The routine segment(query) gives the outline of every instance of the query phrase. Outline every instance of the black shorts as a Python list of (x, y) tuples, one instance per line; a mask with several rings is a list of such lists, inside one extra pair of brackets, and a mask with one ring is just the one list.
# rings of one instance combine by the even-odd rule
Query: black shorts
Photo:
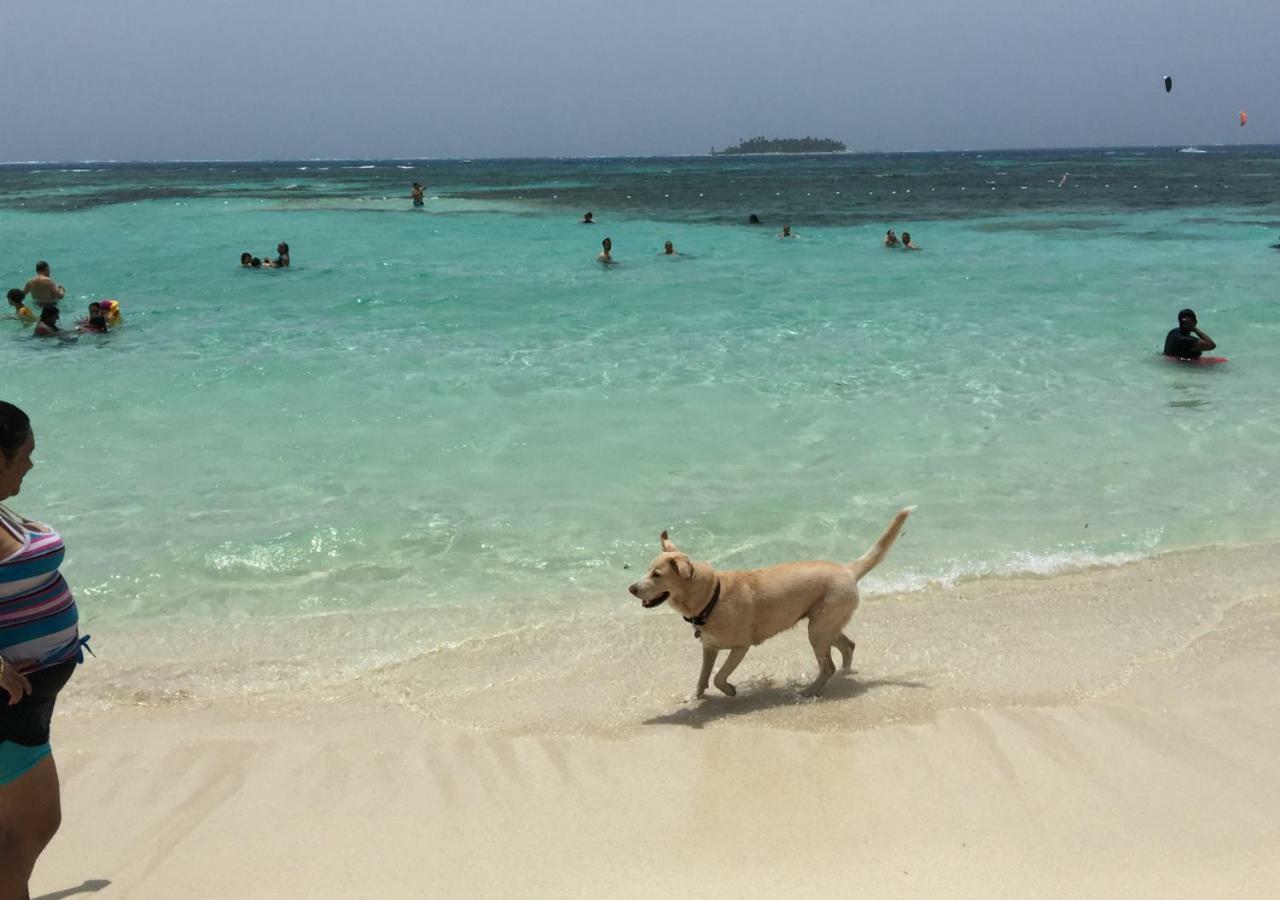
[(15, 705), (8, 705), (8, 695), (0, 692), (0, 741), (9, 741), (26, 746), (37, 746), (49, 742), (50, 726), (57, 695), (69, 680), (78, 664), (77, 660), (73, 659), (64, 663), (32, 673), (28, 677), (32, 690)]

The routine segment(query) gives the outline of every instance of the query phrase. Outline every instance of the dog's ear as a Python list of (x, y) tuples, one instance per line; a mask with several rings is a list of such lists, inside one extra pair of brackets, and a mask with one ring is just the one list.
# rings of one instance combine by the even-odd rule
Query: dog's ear
[(678, 547), (674, 543), (669, 540), (667, 531), (663, 530), (660, 536), (661, 548), (663, 552), (680, 552)]
[(684, 580), (692, 580), (694, 573), (694, 567), (688, 556), (680, 554), (669, 560), (669, 564), (673, 570)]

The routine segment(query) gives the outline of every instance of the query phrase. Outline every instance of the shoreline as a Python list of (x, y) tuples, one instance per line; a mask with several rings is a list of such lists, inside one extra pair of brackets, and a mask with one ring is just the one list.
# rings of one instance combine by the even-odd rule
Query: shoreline
[[(300, 617), (242, 617), (222, 622), (171, 619), (128, 625), (113, 633), (84, 621), (81, 630), (98, 634), (98, 645), (59, 702), (60, 717), (140, 707), (176, 711), (243, 699), (257, 704), (373, 695), (447, 724), (521, 732), (608, 733), (627, 729), (616, 710), (644, 708), (659, 716), (665, 703), (683, 707), (695, 679), (697, 649), (685, 625), (667, 610), (644, 611), (621, 588), (616, 602), (533, 604), (518, 599), (494, 606), (340, 612)], [(825, 714), (810, 716), (792, 691), (808, 681), (814, 665), (802, 628), (795, 628), (750, 651), (737, 675), (740, 708), (776, 704), (760, 724), (823, 730), (870, 727), (903, 717), (915, 719), (969, 703), (1067, 703), (1113, 690), (1146, 654), (1172, 652), (1224, 613), (1222, 601), (1184, 596), (1169, 602), (1159, 623), (1146, 621), (1150, 584), (1207, 577), (1233, 594), (1248, 595), (1280, 581), (1280, 542), (1229, 547), (1212, 546), (1046, 574), (991, 574), (928, 582), (907, 591), (867, 592), (849, 630), (857, 643), (853, 680), (833, 682), (832, 689), (847, 699), (859, 693), (857, 674), (890, 681), (887, 702), (872, 704), (874, 715), (851, 721)], [(1019, 667), (1033, 673), (1037, 660), (1054, 659), (1052, 640), (1072, 637), (1106, 646), (1108, 651), (1071, 670), (1067, 660), (1028, 683)], [(979, 653), (1001, 644), (983, 628), (1018, 636), (1002, 668), (980, 664)], [(560, 720), (522, 713), (512, 717), (508, 706), (559, 710), (566, 694), (579, 695), (576, 710)], [(927, 703), (908, 685), (941, 672), (948, 684), (945, 693), (929, 689)], [(1106, 628), (1141, 625), (1114, 648)], [(486, 717), (462, 710), (497, 705)], [(476, 671), (487, 679), (477, 701)], [(584, 692), (573, 677), (598, 686)]]
[(1280, 780), (1272, 766), (1280, 747), (1280, 562), (1269, 544), (1240, 551), (1203, 550), (1107, 569), (870, 600), (855, 616), (855, 670), (816, 702), (797, 701), (794, 688), (813, 669), (801, 634), (782, 635), (750, 653), (738, 674), (739, 697), (685, 703), (696, 673), (696, 649), (671, 616), (622, 616), (629, 640), (610, 644), (611, 630), (576, 618), (577, 652), (538, 664), (555, 629), (385, 667), (358, 679), (269, 696), (60, 714), (53, 744), (63, 777), (64, 826), (34, 875), (34, 896), (98, 878), (111, 881), (101, 897), (460, 896), (597, 896), (602, 888), (620, 896), (818, 896), (840, 887), (898, 897), (1268, 896), (1280, 872)]

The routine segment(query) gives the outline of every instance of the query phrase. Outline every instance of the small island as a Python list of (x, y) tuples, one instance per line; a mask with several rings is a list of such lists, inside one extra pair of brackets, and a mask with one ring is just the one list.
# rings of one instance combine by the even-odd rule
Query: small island
[(832, 153), (845, 152), (847, 148), (844, 143), (833, 139), (808, 137), (800, 138), (768, 138), (761, 136), (748, 139), (740, 139), (736, 145), (719, 150), (711, 149), (712, 155), (771, 154), (779, 153)]

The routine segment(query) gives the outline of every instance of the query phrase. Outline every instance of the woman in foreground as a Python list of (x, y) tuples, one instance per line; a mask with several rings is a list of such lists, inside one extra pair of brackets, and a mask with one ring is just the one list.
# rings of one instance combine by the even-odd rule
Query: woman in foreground
[[(59, 570), (65, 552), (61, 537), (52, 528), (19, 516), (0, 503), (0, 900), (29, 900), (27, 883), (38, 857), (58, 829), (61, 817), (58, 778), (49, 743), (49, 727), (56, 698), (82, 656), (77, 610), (71, 593)], [(27, 415), (14, 405), (0, 401), (0, 502), (18, 495), (24, 478), (33, 465), (34, 436)]]

